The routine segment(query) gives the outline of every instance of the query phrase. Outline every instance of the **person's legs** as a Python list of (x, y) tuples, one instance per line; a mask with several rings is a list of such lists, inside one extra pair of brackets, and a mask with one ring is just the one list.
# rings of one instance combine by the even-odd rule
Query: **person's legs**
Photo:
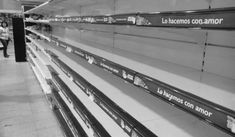
[(9, 45), (9, 39), (6, 40), (7, 46)]
[(7, 48), (8, 44), (7, 40), (0, 39), (1, 42), (3, 46), (3, 51), (4, 57), (9, 57), (9, 55), (7, 53)]

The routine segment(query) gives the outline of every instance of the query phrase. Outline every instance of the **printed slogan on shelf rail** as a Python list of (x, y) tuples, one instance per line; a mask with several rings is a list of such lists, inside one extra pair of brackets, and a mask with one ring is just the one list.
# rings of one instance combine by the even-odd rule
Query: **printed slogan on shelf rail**
[(161, 18), (162, 22), (162, 24), (186, 24), (184, 25), (191, 24), (195, 24), (199, 25), (197, 24), (201, 25), (205, 24), (207, 25), (211, 25), (216, 24), (214, 25), (222, 24), (224, 19), (222, 18), (216, 18), (202, 19), (198, 18), (200, 19), (184, 19), (168, 18)]

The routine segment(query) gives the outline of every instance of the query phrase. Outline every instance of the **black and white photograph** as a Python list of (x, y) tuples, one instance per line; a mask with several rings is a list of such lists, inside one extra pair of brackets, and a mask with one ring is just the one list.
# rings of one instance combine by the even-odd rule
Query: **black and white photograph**
[(0, 137), (235, 137), (235, 0), (230, 0), (0, 0)]

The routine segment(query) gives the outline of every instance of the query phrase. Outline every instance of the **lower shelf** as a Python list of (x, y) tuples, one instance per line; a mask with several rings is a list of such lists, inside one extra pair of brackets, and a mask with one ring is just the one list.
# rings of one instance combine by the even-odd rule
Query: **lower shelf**
[(63, 118), (67, 120), (64, 121), (66, 122), (65, 124), (62, 120), (62, 123), (61, 123), (64, 128), (63, 124), (68, 126), (63, 129), (65, 129), (65, 133), (69, 134), (66, 136), (71, 137), (88, 137), (88, 136), (80, 124), (76, 119), (66, 104), (60, 96), (58, 92), (59, 92), (58, 90), (54, 89), (53, 89), (52, 93), (54, 97), (54, 101), (55, 99), (57, 103), (56, 104), (58, 108), (55, 108), (54, 111), (58, 111), (58, 109), (63, 116), (64, 114)]

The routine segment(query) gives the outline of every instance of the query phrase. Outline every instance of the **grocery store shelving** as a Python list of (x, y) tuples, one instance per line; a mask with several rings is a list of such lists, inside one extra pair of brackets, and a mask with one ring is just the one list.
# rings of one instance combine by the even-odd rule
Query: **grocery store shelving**
[(29, 46), (29, 43), (28, 45), (30, 48), (34, 55), (37, 55), (34, 57), (28, 50), (27, 52), (29, 56), (29, 58), (32, 62), (35, 65), (32, 65), (33, 70), (35, 71), (35, 75), (36, 75), (39, 81), (42, 86), (43, 90), (45, 94), (50, 94), (51, 92), (50, 88), (47, 83), (46, 81), (48, 78), (49, 80), (51, 76), (50, 75), (49, 71), (48, 71), (46, 66), (43, 64), (42, 63), (40, 59), (38, 58), (41, 58), (37, 52), (34, 51), (36, 50), (31, 49), (33, 48)]
[(37, 63), (35, 62), (39, 60), (32, 59), (35, 57), (31, 57), (33, 56), (29, 54), (29, 58), (33, 61), (31, 62), (36, 66), (31, 65), (34, 72), (42, 88), (44, 92), (45, 94), (46, 92), (46, 94), (51, 92), (50, 88), (47, 84), (43, 76), (41, 71), (40, 70), (36, 65), (35, 63)]
[[(51, 65), (60, 75), (59, 76), (62, 80), (66, 82), (66, 83), (76, 95), (86, 106), (92, 113), (93, 114), (100, 114), (98, 115), (94, 115), (99, 118), (97, 118), (112, 136), (118, 136), (116, 137), (123, 136), (128, 136), (122, 131), (121, 131), (122, 129), (118, 127), (116, 123), (107, 115), (102, 111), (99, 107), (89, 100), (89, 98), (85, 96), (83, 92), (73, 83), (71, 81), (68, 77), (66, 77), (62, 70), (58, 69), (58, 65), (57, 67), (53, 62)], [(77, 112), (75, 111), (73, 106), (70, 102), (70, 104), (65, 103), (69, 106), (70, 109), (76, 117), (79, 120)], [(50, 47), (46, 46), (46, 44), (40, 44), (38, 43), (43, 43), (42, 41), (40, 42), (38, 42), (37, 45), (40, 45), (41, 48), (44, 48), (52, 50)], [(30, 40), (34, 41), (33, 39)], [(67, 102), (69, 101), (64, 101)], [(110, 126), (111, 125), (113, 126)], [(90, 129), (91, 131), (91, 128)]]
[(29, 20), (25, 20), (25, 22), (35, 23), (48, 24), (49, 24), (49, 20), (33, 20), (27, 19)]
[[(94, 49), (90, 47), (87, 47), (83, 45), (79, 45), (79, 47), (81, 47), (86, 50), (90, 52), (93, 52), (94, 51), (96, 55), (99, 55), (105, 58), (111, 59), (115, 59), (119, 60), (119, 62), (121, 65), (120, 61), (123, 60), (123, 56), (121, 60), (120, 56), (112, 57), (114, 55), (108, 55), (108, 53), (105, 53), (107, 52), (99, 49), (98, 50), (94, 48)], [(62, 45), (63, 49), (67, 49), (68, 46), (64, 45), (63, 46)], [(133, 64), (133, 62), (130, 63), (130, 62), (129, 62), (125, 64), (127, 68), (128, 65), (127, 64), (132, 64), (131, 63)], [(61, 38), (57, 37), (57, 39), (60, 39), (61, 41), (65, 41), (67, 42), (69, 41), (63, 40), (61, 40)], [(142, 66), (141, 68), (144, 69), (147, 69), (142, 67), (147, 67), (145, 66), (142, 65), (144, 64), (141, 64)], [(89, 79), (88, 81), (92, 81), (95, 79), (93, 78), (92, 78), (93, 80)], [(232, 102), (228, 101), (227, 104), (229, 104)], [(70, 52), (66, 51), (68, 55), (71, 51)], [(128, 60), (124, 59), (125, 61), (122, 62), (128, 62), (126, 61)], [(57, 50), (56, 52), (55, 50), (56, 54), (58, 54)], [(180, 77), (177, 77), (177, 79), (180, 79)], [(95, 80), (96, 81), (100, 81), (100, 78), (99, 80)], [(73, 45), (76, 43), (72, 43)], [(70, 61), (66, 61), (66, 63), (68, 62)], [(148, 73), (152, 73), (154, 72), (150, 72)], [(155, 71), (156, 73), (156, 70), (152, 70)], [(130, 67), (131, 69), (131, 66), (129, 65)], [(115, 53), (117, 52), (112, 52)], [(78, 44), (77, 42), (76, 44)], [(65, 58), (64, 56), (63, 58)], [(70, 65), (72, 65), (71, 63)], [(148, 67), (149, 67), (148, 65), (147, 68)], [(135, 68), (134, 70), (136, 70)], [(192, 83), (191, 85), (193, 85)], [(218, 99), (217, 97), (216, 99)], [(130, 56), (129, 57), (130, 59)]]
[(28, 28), (24, 28), (27, 30), (33, 33), (34, 33), (44, 39), (48, 41), (50, 41), (50, 38), (47, 36), (40, 33), (35, 30)]
[[(40, 51), (41, 51), (45, 54), (43, 55), (47, 55), (49, 57), (45, 50), (45, 48), (46, 50), (45, 45), (42, 45), (38, 43), (40, 41), (34, 40), (30, 37), (28, 36), (25, 37), (30, 40), (32, 43), (33, 44), (37, 46), (38, 49), (39, 47)], [(44, 47), (43, 48), (43, 46), (44, 46)]]
[[(159, 11), (151, 12), (145, 9), (147, 7), (140, 8), (140, 2), (133, 3), (133, 10), (119, 5), (131, 4), (127, 2), (117, 1), (104, 4), (106, 0), (93, 1), (53, 0), (45, 3), (38, 7), (25, 13), (35, 13), (44, 14), (47, 16), (53, 13), (55, 17), (47, 20), (25, 20), (28, 22), (51, 25), (53, 29), (50, 37), (45, 36), (39, 32), (29, 28), (25, 29), (46, 40), (36, 40), (26, 36), (35, 45), (53, 62), (51, 65), (59, 73), (58, 77), (52, 77), (56, 84), (56, 79), (60, 79), (70, 88), (77, 98), (81, 99), (89, 109), (111, 135), (124, 136), (126, 135), (110, 117), (103, 111), (94, 102), (96, 101), (95, 94), (86, 93), (76, 82), (77, 77), (84, 79), (90, 83), (90, 87), (93, 87), (100, 91), (126, 112), (145, 126), (149, 130), (158, 136), (175, 136), (188, 137), (205, 136), (209, 137), (234, 136), (235, 132), (235, 103), (234, 96), (235, 83), (233, 74), (229, 75), (234, 70), (230, 69), (233, 67), (231, 58), (234, 52), (234, 46), (229, 42), (222, 42), (216, 45), (216, 40), (210, 38), (214, 32), (219, 32), (219, 34), (233, 32), (235, 23), (233, 18), (235, 13), (234, 7), (224, 7), (214, 6), (213, 3), (209, 3), (209, 9), (203, 1), (194, 2), (195, 6), (191, 3), (185, 11), (184, 5), (175, 5), (175, 9), (161, 2), (155, 2), (162, 4), (166, 9), (158, 7)], [(78, 116), (73, 105), (60, 90), (59, 94), (76, 117)], [(218, 68), (212, 68), (213, 62), (216, 64), (225, 64), (227, 72), (222, 71)], [(173, 18), (178, 21), (191, 21), (187, 24), (168, 23)], [(215, 57), (214, 53), (216, 48), (223, 52), (221, 53), (228, 53), (229, 48), (231, 52), (225, 56), (219, 54)], [(192, 21), (206, 20), (210, 17), (210, 23), (196, 24)], [(223, 63), (211, 60), (213, 56)], [(104, 122), (103, 117), (110, 119), (110, 122)], [(113, 127), (108, 127), (106, 123), (112, 123)], [(139, 9), (144, 9), (148, 12), (139, 12)], [(125, 124), (120, 126), (125, 132)], [(99, 117), (97, 113), (104, 113)], [(172, 131), (168, 132), (169, 126)], [(181, 51), (182, 47), (187, 49)], [(93, 110), (96, 106), (97, 112)], [(203, 2), (205, 6), (200, 6)], [(142, 44), (146, 44), (144, 49)], [(82, 126), (87, 128), (87, 124)], [(128, 136), (133, 136), (133, 132)], [(80, 8), (75, 9), (76, 5)], [(42, 55), (35, 54), (37, 57)], [(145, 115), (141, 114), (144, 110)], [(62, 15), (58, 17), (57, 13)], [(168, 53), (169, 57), (164, 54)]]
[[(123, 108), (127, 107), (126, 109), (128, 113), (129, 111), (130, 113), (131, 109), (130, 107), (129, 109), (125, 102), (120, 102), (120, 98), (124, 98), (122, 94), (121, 94), (123, 91), (123, 89), (121, 93), (119, 93), (119, 94), (115, 92), (117, 90), (114, 90), (110, 91), (110, 89), (117, 89), (111, 86), (112, 85), (108, 86), (106, 83), (105, 86), (101, 86), (104, 85), (99, 82), (97, 84), (97, 81), (102, 81), (103, 77), (101, 78), (94, 78), (97, 76), (92, 75), (88, 76), (89, 73), (83, 68), (83, 70), (82, 71), (80, 67), (78, 69), (77, 63), (72, 63), (66, 56), (68, 56), (72, 57), (70, 54), (69, 56), (69, 52), (65, 51), (64, 51), (65, 55), (67, 52), (67, 55), (65, 56), (61, 55), (60, 55), (61, 59), (63, 59), (66, 64), (67, 64), (76, 70), (81, 70), (81, 71), (84, 77), (89, 81), (98, 87), (100, 88), (98, 89), (104, 89), (101, 91), (109, 91), (109, 97), (110, 95), (113, 101), (114, 100), (115, 100), (117, 104), (123, 104)], [(142, 122), (146, 120), (147, 125), (152, 125), (152, 124), (148, 122), (148, 120), (141, 118), (140, 115), (136, 114), (136, 110), (133, 110), (132, 115), (137, 115), (140, 117), (137, 119), (141, 119), (143, 120)], [(205, 125), (200, 122), (199, 123), (195, 124), (199, 126), (198, 129), (200, 129), (200, 126)], [(146, 93), (143, 93), (143, 91), (141, 90), (138, 92), (142, 92), (139, 94), (145, 94), (139, 96), (146, 96)], [(101, 72), (97, 72), (95, 72), (95, 74), (108, 75), (106, 74), (101, 74)], [(54, 50), (55, 54), (61, 54), (60, 52)], [(125, 85), (127, 84), (123, 83), (124, 85), (120, 84), (123, 86), (116, 86), (119, 87), (126, 87)], [(145, 110), (143, 105), (143, 108), (139, 108), (139, 110)], [(150, 114), (155, 115), (157, 114), (151, 113), (150, 112), (145, 114)], [(118, 79), (115, 78), (113, 79), (116, 79), (116, 82), (111, 82), (113, 83), (117, 83)], [(76, 58), (76, 56), (73, 56), (73, 59), (75, 60), (79, 60), (74, 58)], [(177, 114), (177, 113), (181, 113), (177, 111), (176, 115), (177, 116), (173, 116), (176, 117), (180, 114)], [(149, 128), (151, 129), (155, 129), (154, 128), (150, 126)], [(130, 89), (126, 89), (126, 91), (131, 91)], [(183, 134), (178, 131), (177, 134)], [(139, 102), (138, 105), (136, 105), (132, 104), (135, 106), (139, 106)], [(87, 68), (89, 65), (84, 68), (88, 69)], [(127, 100), (131, 100), (131, 98), (127, 98), (129, 99)], [(157, 100), (152, 98), (151, 100)], [(149, 118), (153, 117), (151, 116), (147, 117)], [(191, 115), (190, 118), (188, 119), (192, 119)], [(64, 50), (59, 50), (62, 52)], [(102, 72), (103, 73), (108, 73), (106, 72)], [(163, 128), (162, 131), (165, 131)], [(83, 61), (85, 64), (87, 63)], [(110, 81), (110, 79), (106, 81)], [(125, 97), (126, 99), (124, 100), (128, 99)], [(163, 122), (162, 119), (161, 122)], [(121, 97), (116, 97), (119, 96)], [(145, 99), (148, 100), (150, 99)], [(201, 123), (202, 125), (199, 124)], [(215, 131), (214, 133), (216, 134)], [(81, 62), (80, 60), (79, 62)], [(131, 104), (130, 106), (132, 106)], [(136, 109), (138, 109), (137, 107)], [(169, 110), (171, 110), (170, 108)], [(172, 115), (174, 115), (173, 113)], [(157, 122), (156, 120), (155, 122)], [(174, 128), (176, 128), (175, 126)], [(214, 130), (216, 130), (215, 128)], [(213, 136), (215, 136), (214, 134)], [(94, 72), (94, 69), (93, 70)]]
[[(232, 79), (226, 78), (222, 76), (214, 75), (210, 73), (204, 72), (203, 76), (206, 80), (210, 79), (214, 79), (219, 84), (219, 81), (226, 81), (226, 83), (220, 83), (221, 85), (216, 85), (219, 87), (228, 87), (223, 89), (208, 85), (208, 83), (203, 83), (203, 81), (199, 82), (200, 77), (197, 77), (197, 79), (193, 79), (193, 77), (200, 76), (200, 71), (191, 68), (178, 65), (160, 60), (153, 59), (146, 57), (140, 57), (135, 54), (130, 54), (126, 55), (124, 51), (118, 49), (113, 50), (106, 47), (105, 48), (99, 47), (97, 48), (89, 46), (66, 39), (56, 36), (57, 40), (64, 42), (69, 44), (67, 45), (80, 45), (74, 48), (78, 47), (95, 55), (99, 56), (116, 63), (138, 72), (156, 79), (180, 89), (190, 92), (196, 95), (216, 103), (220, 104), (233, 110), (235, 110), (235, 108), (230, 101), (233, 100), (228, 100), (227, 104), (224, 99), (229, 98), (234, 95), (231, 90), (225, 90), (228, 89), (234, 89), (234, 80)], [(170, 73), (173, 69), (175, 73)], [(207, 96), (211, 94), (215, 96)], [(112, 53), (108, 52), (112, 50)], [(148, 63), (142, 63), (146, 61)], [(202, 91), (208, 91), (206, 92), (200, 92)], [(167, 68), (167, 70), (164, 69)], [(192, 77), (186, 77), (191, 76)]]

